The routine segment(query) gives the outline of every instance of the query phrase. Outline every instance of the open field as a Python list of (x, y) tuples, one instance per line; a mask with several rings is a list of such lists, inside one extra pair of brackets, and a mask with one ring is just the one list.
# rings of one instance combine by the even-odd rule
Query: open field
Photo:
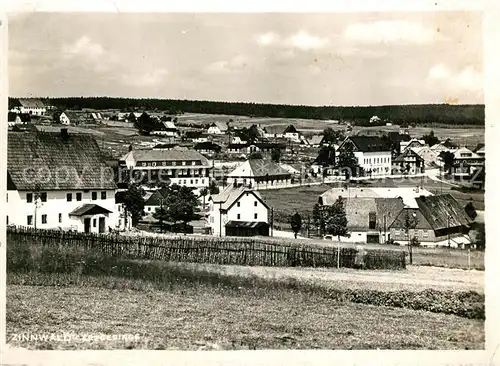
[[(166, 291), (147, 289), (139, 291), (123, 288), (112, 289), (82, 286), (50, 287), (9, 285), (7, 289), (7, 341), (12, 346), (42, 349), (179, 349), (187, 350), (210, 349), (386, 349), (484, 349), (484, 321), (428, 312), (348, 303), (336, 303), (322, 298), (290, 291), (270, 292), (265, 295), (258, 295), (244, 291), (229, 293), (223, 290), (211, 288), (188, 288)], [(97, 335), (139, 334), (138, 341), (110, 340), (57, 342), (43, 341), (13, 341), (14, 335), (19, 333)]]

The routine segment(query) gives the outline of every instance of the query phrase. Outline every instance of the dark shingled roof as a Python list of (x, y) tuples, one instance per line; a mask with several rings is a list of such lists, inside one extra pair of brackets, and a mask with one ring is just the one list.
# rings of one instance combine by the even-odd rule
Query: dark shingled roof
[(89, 215), (104, 214), (113, 212), (96, 204), (85, 204), (81, 206), (80, 206), (71, 212), (70, 211), (69, 216), (77, 216)]
[(194, 148), (196, 150), (212, 150), (217, 152), (221, 151), (221, 146), (217, 144), (210, 141), (206, 141), (208, 142), (202, 142), (195, 145)]
[(450, 217), (449, 223), (449, 227), (465, 226), (471, 224), (472, 221), (458, 201), (451, 194), (443, 194), (445, 195), (440, 195), (421, 197), (416, 198), (416, 201), (422, 214), (426, 219), (434, 230), (444, 229), (448, 228), (448, 217)]
[(383, 140), (378, 136), (372, 136), (357, 135), (351, 136), (346, 138), (346, 139), (342, 145), (348, 140), (352, 141), (353, 143), (359, 151), (368, 152), (391, 151), (391, 147)]
[(267, 227), (271, 226), (268, 223), (260, 221), (236, 221), (232, 220), (225, 224), (226, 229), (227, 228), (256, 228)]
[(19, 98), (18, 100), (20, 105), (26, 108), (45, 108), (45, 106), (41, 100), (36, 98)]
[(292, 125), (288, 125), (290, 126), (287, 126), (283, 133), (298, 133), (297, 129)]
[(155, 191), (153, 191), (151, 195), (147, 198), (145, 202), (145, 206), (160, 206), (161, 204), (161, 200), (164, 198), (161, 193), (157, 190)]
[(422, 161), (424, 160), (421, 156), (411, 149), (407, 149), (402, 153), (392, 160), (392, 162), (396, 163), (401, 162), (406, 162), (405, 157), (416, 157), (416, 159)]
[(19, 132), (8, 134), (8, 162), (7, 169), (15, 186), (19, 190), (32, 190), (36, 188), (48, 190), (99, 189), (116, 189), (116, 185), (108, 173), (110, 169), (103, 160), (96, 140), (89, 134), (69, 134), (65, 137), (60, 133), (36, 132), (38, 133)]

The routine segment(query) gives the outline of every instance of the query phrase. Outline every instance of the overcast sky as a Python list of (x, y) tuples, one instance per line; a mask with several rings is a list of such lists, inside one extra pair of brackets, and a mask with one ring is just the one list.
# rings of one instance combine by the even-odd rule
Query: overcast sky
[(217, 100), (316, 105), (366, 105), (440, 103), (453, 100), (461, 104), (483, 103), (483, 47), (481, 13), (440, 13), (262, 14), (197, 14), (35, 13), (13, 15), (9, 20), (9, 79), (11, 96), (106, 96)]

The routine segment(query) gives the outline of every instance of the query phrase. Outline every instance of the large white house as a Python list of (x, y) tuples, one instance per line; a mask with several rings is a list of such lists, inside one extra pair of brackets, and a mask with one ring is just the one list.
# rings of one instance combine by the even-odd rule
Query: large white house
[(227, 184), (236, 186), (241, 185), (251, 188), (258, 189), (264, 189), (281, 187), (285, 187), (291, 185), (292, 174), (277, 163), (270, 160), (262, 159), (251, 159), (244, 162), (227, 175)]
[(11, 109), (12, 112), (20, 113), (24, 114), (25, 113), (32, 115), (36, 115), (41, 116), (45, 115), (47, 109), (43, 102), (39, 99), (35, 98), (20, 98), (15, 101), (14, 105)]
[(141, 150), (131, 150), (120, 159), (120, 165), (125, 166), (137, 175), (136, 179), (141, 179), (137, 176), (142, 175), (142, 182), (152, 182), (164, 180), (174, 184), (196, 188), (208, 187), (212, 176), (213, 166), (203, 155), (196, 151), (185, 149), (174, 149), (170, 150), (147, 149)]
[(106, 232), (110, 229), (119, 229), (119, 221), (120, 215), (116, 210), (115, 194), (116, 188), (111, 168), (106, 165), (101, 156), (98, 145), (94, 138), (88, 134), (68, 134), (67, 129), (62, 129), (60, 133), (39, 132), (35, 134), (24, 132), (11, 132), (8, 137), (7, 196), (7, 224), (49, 229), (55, 228), (68, 229), (87, 232)]
[(391, 174), (392, 159), (391, 148), (387, 143), (377, 136), (371, 136), (358, 135), (347, 137), (338, 147), (339, 154), (347, 148), (351, 148), (358, 161), (358, 165), (363, 169), (366, 175), (373, 176), (383, 176)]
[(212, 235), (221, 236), (252, 236), (256, 235), (269, 236), (269, 231), (268, 214), (269, 208), (258, 192), (252, 190), (244, 187), (235, 187), (229, 186), (219, 194), (209, 197), (209, 215), (207, 224), (210, 228)]

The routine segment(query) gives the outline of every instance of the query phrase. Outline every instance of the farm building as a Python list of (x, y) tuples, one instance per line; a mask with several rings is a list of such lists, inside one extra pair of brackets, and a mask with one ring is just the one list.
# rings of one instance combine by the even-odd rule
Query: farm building
[(25, 113), (8, 112), (8, 126), (13, 126), (17, 124), (22, 124), (31, 122), (31, 115), (26, 113)]
[(66, 110), (59, 116), (59, 120), (61, 124), (66, 125), (76, 125), (95, 124), (100, 122), (100, 120), (95, 118), (98, 115), (89, 112), (83, 111), (70, 110)]
[[(444, 246), (459, 247), (465, 244), (470, 244), (470, 240), (467, 235), (473, 221), (469, 216), (465, 210), (455, 198), (449, 194), (440, 195), (416, 197), (417, 208), (409, 208), (402, 211), (390, 226), (390, 233), (392, 239), (403, 244), (408, 242), (408, 238), (417, 237), (423, 246)], [(409, 231), (408, 237), (404, 230), (404, 222), (406, 212), (416, 218), (417, 222), (415, 229)]]
[(46, 114), (47, 108), (41, 100), (37, 98), (18, 98), (13, 101), (12, 109), (11, 107), (10, 111), (13, 112), (23, 114), (35, 115), (36, 116), (42, 116)]
[(247, 187), (251, 187), (257, 190), (272, 187), (284, 187), (291, 184), (292, 174), (282, 167), (277, 163), (270, 160), (262, 159), (252, 159), (244, 162), (227, 175), (227, 184), (232, 185), (242, 185)]
[(115, 211), (115, 193), (116, 189), (111, 169), (103, 161), (97, 142), (90, 134), (69, 134), (66, 128), (57, 133), (36, 133), (14, 132), (9, 134), (8, 145), (8, 167), (7, 220), (9, 224), (41, 228), (58, 228), (89, 232), (107, 232), (109, 228), (114, 229), (118, 228), (118, 215)]
[(172, 137), (179, 137), (179, 131), (178, 129), (173, 122), (169, 121), (164, 121), (166, 122), (160, 122), (156, 124), (158, 127), (150, 133), (153, 135), (158, 135)]
[(220, 194), (212, 195), (209, 199), (209, 208), (208, 225), (212, 235), (229, 236), (269, 236), (269, 231), (268, 214), (269, 208), (258, 192), (244, 187), (239, 187), (227, 186)]
[(424, 140), (420, 140), (413, 138), (411, 140), (407, 141), (401, 141), (400, 144), (400, 153), (403, 153), (406, 149), (419, 148), (426, 146), (425, 142)]
[(207, 142), (201, 142), (195, 145), (194, 148), (197, 151), (203, 154), (207, 154), (210, 155), (218, 153), (221, 151), (222, 147), (219, 145), (210, 141), (205, 141)]
[(392, 164), (392, 174), (396, 174), (413, 175), (423, 173), (425, 169), (424, 163), (424, 159), (411, 148), (410, 149), (406, 149), (400, 155), (393, 159)]
[(463, 178), (467, 179), (471, 178), (475, 174), (477, 170), (481, 169), (484, 165), (485, 158), (473, 152), (469, 148), (463, 147), (454, 151), (454, 157), (452, 171), (451, 171), (454, 178), (457, 179)]

